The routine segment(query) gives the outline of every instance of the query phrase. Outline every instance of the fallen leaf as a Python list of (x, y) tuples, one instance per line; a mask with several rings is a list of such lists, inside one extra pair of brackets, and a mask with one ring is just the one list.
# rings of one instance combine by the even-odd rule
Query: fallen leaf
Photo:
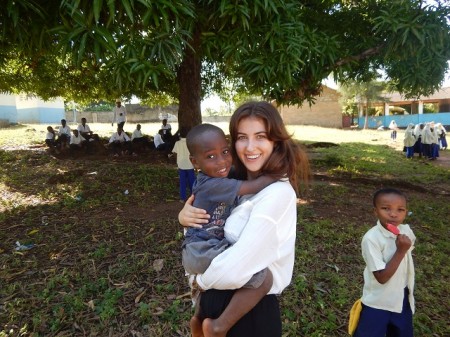
[(153, 262), (153, 267), (156, 272), (160, 272), (162, 270), (164, 262), (164, 259), (158, 259)]
[(136, 296), (135, 301), (136, 304), (140, 302), (141, 297), (145, 294), (146, 290), (146, 289), (140, 293)]
[(94, 311), (95, 309), (95, 305), (93, 300), (90, 300), (87, 304), (90, 309)]

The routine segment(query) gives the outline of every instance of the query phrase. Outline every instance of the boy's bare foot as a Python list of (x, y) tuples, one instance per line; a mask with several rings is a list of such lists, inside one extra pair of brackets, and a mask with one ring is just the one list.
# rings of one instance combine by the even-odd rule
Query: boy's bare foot
[(194, 316), (193, 316), (190, 321), (190, 327), (191, 329), (192, 337), (205, 337), (202, 330), (202, 324), (201, 320), (198, 317)]
[(204, 336), (205, 337), (226, 337), (226, 331), (218, 331), (219, 329), (215, 323), (217, 321), (209, 318), (203, 319), (202, 328)]

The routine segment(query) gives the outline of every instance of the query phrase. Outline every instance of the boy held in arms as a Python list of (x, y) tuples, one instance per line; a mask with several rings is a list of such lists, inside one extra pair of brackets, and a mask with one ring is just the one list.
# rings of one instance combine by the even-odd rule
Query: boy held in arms
[(414, 287), (414, 266), (411, 252), (412, 252), (416, 237), (408, 224), (402, 224), (407, 214), (407, 202), (406, 197), (401, 191), (390, 188), (385, 188), (377, 191), (373, 198), (374, 212), (378, 219), (376, 226), (372, 227), (364, 236), (362, 240), (362, 254), (366, 264), (364, 272), (364, 284), (362, 300), (362, 309), (354, 337), (413, 337), (413, 325), (412, 318), (415, 308), (413, 293)]
[(272, 285), (272, 274), (267, 268), (254, 275), (243, 288), (237, 290), (227, 307), (220, 317), (214, 319), (199, 317), (199, 300), (194, 299), (201, 289), (197, 289), (194, 275), (201, 274), (206, 270), (213, 259), (232, 244), (224, 237), (224, 228), (225, 222), (233, 207), (237, 205), (238, 196), (257, 193), (276, 180), (269, 176), (263, 176), (251, 181), (245, 181), (228, 178), (232, 163), (232, 157), (228, 143), (222, 130), (212, 124), (200, 124), (191, 129), (186, 139), (191, 161), (194, 167), (199, 170), (192, 192), (195, 196), (193, 206), (206, 210), (210, 216), (209, 223), (199, 228), (188, 228), (182, 246), (182, 253), (183, 265), (187, 273), (191, 275), (190, 279), (192, 283), (193, 293), (193, 300), (196, 306), (196, 311), (191, 320), (191, 331), (193, 337), (214, 337), (221, 336), (225, 337), (229, 329), (257, 304), (269, 291)]

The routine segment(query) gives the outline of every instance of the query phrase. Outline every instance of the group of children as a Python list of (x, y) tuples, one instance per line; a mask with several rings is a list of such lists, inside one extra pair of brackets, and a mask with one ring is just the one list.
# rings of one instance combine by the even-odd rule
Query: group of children
[(422, 123), (415, 125), (411, 123), (408, 125), (405, 131), (404, 142), (404, 149), (407, 158), (413, 158), (415, 152), (420, 157), (426, 158), (430, 160), (436, 160), (439, 156), (439, 150), (447, 150), (446, 130), (444, 126), (440, 123), (429, 122), (431, 123)]
[[(112, 134), (106, 146), (114, 157), (127, 154), (133, 156), (137, 156), (136, 149), (140, 147), (153, 149), (154, 148), (159, 151), (164, 151), (166, 155), (170, 155), (171, 148), (172, 150), (174, 137), (171, 132), (171, 126), (167, 123), (167, 119), (164, 119), (158, 133), (153, 137), (149, 137), (143, 134), (141, 128), (141, 124), (137, 124), (136, 129), (132, 132), (131, 136), (124, 131), (124, 126), (125, 122), (118, 123), (116, 132)], [(72, 152), (82, 150), (89, 154), (93, 152), (92, 142), (100, 140), (99, 136), (93, 133), (86, 122), (86, 118), (82, 118), (80, 123), (77, 128), (72, 130), (67, 124), (66, 120), (62, 119), (57, 133), (52, 126), (48, 126), (45, 142), (48, 147), (57, 154), (61, 153), (68, 149)]]
[(128, 154), (133, 156), (137, 156), (135, 149), (139, 147), (144, 148), (155, 149), (159, 151), (164, 151), (166, 155), (170, 155), (170, 151), (173, 145), (173, 141), (174, 137), (171, 132), (171, 125), (167, 123), (167, 119), (163, 119), (162, 124), (158, 132), (154, 137), (150, 137), (143, 134), (141, 128), (141, 124), (137, 124), (136, 128), (131, 135), (131, 139), (123, 129), (123, 124), (118, 124), (117, 130), (109, 139), (108, 147), (112, 149), (113, 153), (113, 156), (117, 157), (120, 155)]
[[(208, 267), (212, 259), (232, 244), (224, 236), (224, 224), (232, 208), (236, 206), (237, 196), (257, 193), (275, 180), (264, 175), (254, 181), (242, 181), (228, 178), (232, 163), (231, 154), (228, 143), (222, 130), (210, 124), (203, 124), (195, 127), (188, 134), (185, 129), (180, 130), (180, 140), (176, 142), (173, 151), (177, 156), (180, 181), (180, 200), (185, 202), (187, 189), (195, 195), (194, 206), (207, 210), (210, 215), (209, 223), (199, 228), (189, 228), (185, 233), (185, 238), (182, 245), (182, 260), (193, 294), (193, 301), (196, 309), (190, 323), (192, 336), (197, 337), (226, 336), (229, 329), (264, 297), (272, 286), (270, 270), (266, 269), (254, 275), (244, 287), (235, 292), (232, 300), (222, 314), (216, 319), (198, 317), (199, 307), (198, 295), (201, 291), (196, 284), (194, 275), (203, 273)], [(413, 337), (412, 316), (414, 312), (414, 266), (411, 253), (416, 239), (412, 230), (404, 221), (407, 215), (407, 197), (398, 189), (384, 188), (377, 191), (373, 197), (373, 207), (377, 222), (364, 236), (361, 243), (363, 257), (365, 262), (363, 295), (361, 299), (362, 307), (356, 329), (350, 332), (357, 337)], [(197, 178), (193, 170), (198, 170)]]
[(91, 150), (90, 143), (94, 141), (98, 141), (99, 139), (98, 135), (92, 132), (89, 127), (86, 123), (86, 119), (82, 117), (81, 123), (76, 129), (72, 130), (67, 124), (66, 120), (64, 119), (61, 120), (61, 125), (59, 129), (57, 134), (51, 125), (47, 127), (47, 132), (45, 142), (52, 152), (53, 150), (58, 154), (66, 149), (77, 150), (85, 149), (88, 154)]

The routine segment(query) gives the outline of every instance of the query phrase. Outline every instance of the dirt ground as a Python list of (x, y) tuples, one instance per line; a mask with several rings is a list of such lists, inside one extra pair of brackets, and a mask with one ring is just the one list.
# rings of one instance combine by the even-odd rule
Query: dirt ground
[[(89, 251), (90, 247), (74, 246), (82, 237), (90, 237), (86, 244), (96, 244), (96, 242), (111, 242), (113, 246), (111, 253), (119, 256), (147, 250), (144, 239), (151, 235), (155, 235), (155, 242), (171, 244), (174, 236), (179, 230), (177, 215), (183, 205), (175, 198), (169, 200), (164, 196), (157, 197), (158, 203), (147, 194), (143, 195), (140, 203), (125, 203), (112, 209), (107, 205), (100, 205), (84, 214), (74, 214), (68, 211), (49, 215), (53, 220), (52, 225), (45, 228), (49, 236), (58, 237), (58, 242), (52, 242), (38, 250), (32, 251), (40, 264), (41, 274), (54, 269), (63, 269), (69, 266), (76, 266), (83, 258), (79, 252)], [(313, 166), (313, 184), (308, 199), (312, 212), (305, 216), (314, 219), (339, 218), (339, 223), (354, 222), (369, 223), (373, 220), (370, 208), (370, 197), (374, 190), (386, 184), (402, 189), (408, 194), (431, 200), (436, 197), (436, 191), (432, 188), (410, 183), (406, 181), (359, 179), (348, 179), (344, 176), (332, 177), (320, 169)], [(66, 161), (67, 172), (49, 177), (48, 184), (55, 184), (66, 181), (74, 176), (82, 177), (88, 180), (90, 171), (112, 163), (124, 164), (133, 163), (144, 163), (154, 165), (176, 167), (175, 158), (169, 158), (164, 154), (153, 150), (142, 152), (135, 156), (112, 157), (104, 151), (99, 154), (86, 156), (82, 153), (75, 156), (65, 154), (54, 156), (58, 159)], [(27, 227), (20, 222), (21, 213), (1, 227), (8, 231), (7, 239), (0, 243), (0, 252), (9, 252), (14, 245), (16, 238), (22, 236)], [(31, 267), (27, 269), (15, 270), (14, 268), (4, 271), (0, 278), (6, 281), (18, 280), (34, 282), (36, 271)], [(321, 187), (344, 185), (350, 193), (345, 194), (347, 207), (337, 204), (333, 198), (327, 198), (321, 191)], [(166, 283), (168, 278), (180, 280), (176, 288), (179, 294), (187, 290), (184, 278), (178, 276), (183, 274), (181, 265), (177, 265), (159, 280)], [(429, 162), (450, 169), (450, 150), (442, 151), (439, 160)], [(169, 230), (152, 233), (148, 229), (151, 224), (163, 221), (171, 226)], [(137, 273), (133, 284), (152, 289), (156, 286)], [(32, 150), (37, 157), (49, 152), (42, 146), (21, 147), (21, 150)], [(73, 230), (61, 234), (59, 226), (65, 226), (64, 218), (70, 218), (70, 222), (76, 224)], [(124, 301), (135, 304), (137, 288), (125, 292)], [(118, 218), (121, 226), (120, 231), (124, 233), (124, 238), (113, 237), (113, 233), (117, 232)], [(94, 265), (95, 272), (110, 268), (107, 261), (101, 265)], [(59, 263), (49, 260), (48, 256), (59, 250)], [(448, 183), (444, 190), (437, 192), (450, 197), (450, 187)], [(165, 254), (174, 254), (178, 260), (178, 244), (174, 250), (168, 250)], [(73, 163), (81, 159), (85, 165), (81, 169)], [(98, 223), (99, 227), (87, 226), (83, 219), (89, 219), (89, 224)], [(109, 280), (116, 285), (122, 280)], [(136, 239), (132, 242), (127, 242), (127, 237)], [(398, 144), (391, 145), (400, 151)], [(133, 308), (123, 307), (124, 312)], [(2, 199), (9, 197), (1, 194)], [(144, 234), (142, 227), (147, 228)], [(157, 283), (159, 279), (155, 279), (153, 283)], [(152, 296), (158, 296), (156, 291)]]

